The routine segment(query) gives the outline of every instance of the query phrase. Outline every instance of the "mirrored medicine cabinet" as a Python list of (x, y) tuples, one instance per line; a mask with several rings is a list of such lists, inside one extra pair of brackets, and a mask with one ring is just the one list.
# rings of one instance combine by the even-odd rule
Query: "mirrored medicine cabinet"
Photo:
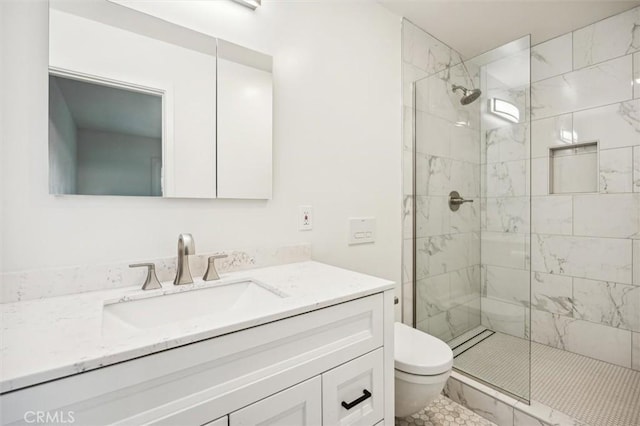
[(49, 59), (49, 192), (58, 195), (70, 194), (180, 198), (214, 198), (269, 199), (272, 193), (272, 57), (268, 55), (168, 22), (109, 0), (50, 0)]

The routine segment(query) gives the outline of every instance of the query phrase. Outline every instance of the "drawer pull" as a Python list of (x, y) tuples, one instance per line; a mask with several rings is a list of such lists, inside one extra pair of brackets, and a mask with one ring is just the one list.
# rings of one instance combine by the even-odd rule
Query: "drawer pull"
[(350, 403), (348, 403), (344, 401), (342, 401), (341, 405), (346, 409), (348, 410), (352, 408), (371, 397), (373, 395), (368, 390), (364, 389), (363, 391), (363, 395)]

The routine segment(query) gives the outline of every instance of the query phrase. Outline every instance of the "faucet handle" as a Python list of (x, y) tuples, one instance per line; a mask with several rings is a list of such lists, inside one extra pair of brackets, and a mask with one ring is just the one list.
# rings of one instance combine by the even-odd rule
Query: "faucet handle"
[(155, 270), (155, 263), (140, 263), (138, 264), (133, 264), (129, 265), (130, 268), (141, 267), (147, 267), (148, 269), (146, 278), (144, 283), (141, 290), (147, 290), (158, 289), (162, 288), (162, 287), (156, 275)]
[(215, 264), (215, 260), (218, 259), (226, 258), (229, 256), (226, 254), (220, 254), (216, 255), (208, 257), (208, 266), (203, 279), (205, 281), (217, 280), (221, 278), (220, 277), (216, 269)]

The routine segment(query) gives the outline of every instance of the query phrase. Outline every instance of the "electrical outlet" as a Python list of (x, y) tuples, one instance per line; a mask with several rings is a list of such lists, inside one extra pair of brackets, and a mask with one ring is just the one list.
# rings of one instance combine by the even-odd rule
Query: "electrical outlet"
[(305, 205), (307, 206), (299, 206), (298, 229), (302, 231), (307, 230), (311, 230), (313, 227), (313, 218), (312, 220), (313, 213), (312, 206)]

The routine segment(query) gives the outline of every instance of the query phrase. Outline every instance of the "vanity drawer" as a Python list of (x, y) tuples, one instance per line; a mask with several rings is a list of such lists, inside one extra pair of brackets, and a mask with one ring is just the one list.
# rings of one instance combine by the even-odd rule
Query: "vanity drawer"
[(322, 375), (323, 393), (323, 423), (327, 425), (346, 425), (371, 426), (382, 420), (384, 415), (383, 349), (380, 348), (331, 370)]
[(250, 405), (229, 415), (229, 426), (320, 426), (322, 422), (321, 393), (322, 382), (320, 376), (311, 379)]

